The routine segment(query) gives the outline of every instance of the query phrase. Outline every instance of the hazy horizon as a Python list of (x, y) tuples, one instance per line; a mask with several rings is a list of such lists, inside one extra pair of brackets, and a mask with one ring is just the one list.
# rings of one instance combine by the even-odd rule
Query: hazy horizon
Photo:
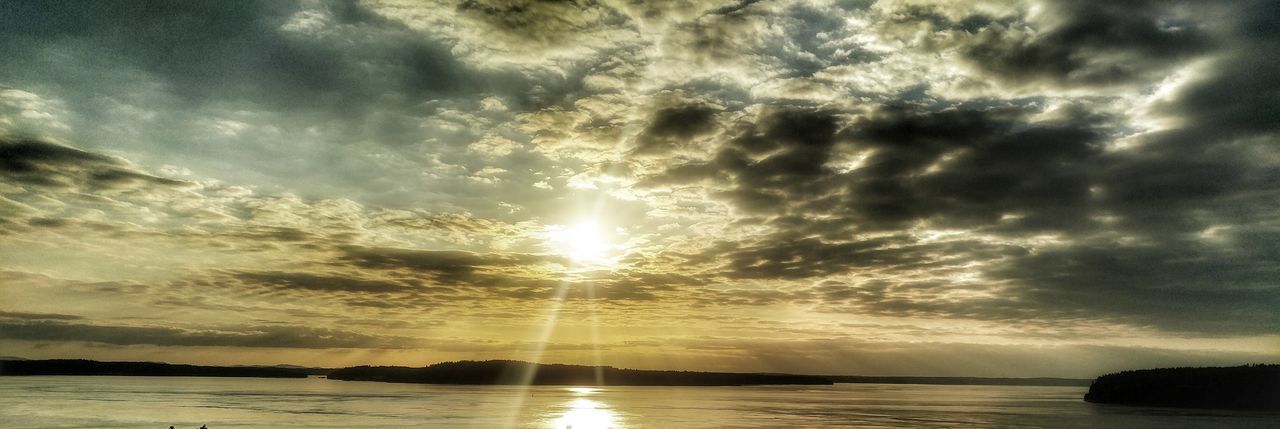
[(0, 233), (0, 354), (33, 359), (70, 358), (222, 365), (423, 365), (444, 361), (501, 359), (648, 369), (848, 375), (1088, 378), (1130, 368), (1280, 363), (1280, 7), (1272, 1), (1150, 2), (826, 0), (647, 2), (622, 1), (353, 1), (0, 2)]

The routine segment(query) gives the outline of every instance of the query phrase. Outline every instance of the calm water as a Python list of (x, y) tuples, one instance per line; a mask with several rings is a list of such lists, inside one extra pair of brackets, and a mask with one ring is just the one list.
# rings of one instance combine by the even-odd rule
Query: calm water
[(334, 381), (323, 379), (268, 379), (125, 377), (0, 377), (0, 427), (16, 428), (194, 428), (206, 423), (210, 429), (255, 428), (390, 428), (397, 427), (496, 428), (753, 428), (840, 427), (985, 428), (992, 427), (1243, 428), (1280, 427), (1280, 414), (1199, 411), (1091, 405), (1080, 401), (1085, 389), (1068, 387), (950, 386), (855, 384), (828, 386), (738, 387), (610, 387), (606, 388), (437, 386)]

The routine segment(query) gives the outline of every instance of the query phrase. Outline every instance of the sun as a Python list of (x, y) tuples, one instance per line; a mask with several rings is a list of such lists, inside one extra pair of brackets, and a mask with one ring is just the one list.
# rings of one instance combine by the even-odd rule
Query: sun
[(550, 247), (557, 253), (566, 257), (579, 264), (596, 265), (612, 265), (614, 246), (608, 239), (604, 230), (595, 222), (588, 221), (570, 225), (553, 225), (548, 228), (548, 238)]

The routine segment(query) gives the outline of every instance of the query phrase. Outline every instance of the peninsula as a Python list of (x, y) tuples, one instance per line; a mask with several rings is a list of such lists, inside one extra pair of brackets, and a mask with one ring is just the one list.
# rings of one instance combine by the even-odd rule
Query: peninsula
[(1110, 374), (1099, 377), (1091, 386), (1083, 400), (1092, 403), (1187, 408), (1280, 411), (1280, 364), (1230, 367), (1172, 368), (1136, 370)]

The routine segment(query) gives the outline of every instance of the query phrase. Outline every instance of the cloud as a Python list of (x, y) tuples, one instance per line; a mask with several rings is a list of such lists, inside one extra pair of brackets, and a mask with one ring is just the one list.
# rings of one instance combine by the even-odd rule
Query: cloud
[[(1243, 236), (1270, 237), (1276, 229), (1268, 198), (1276, 188), (1275, 175), (1266, 172), (1270, 162), (1246, 159), (1241, 145), (1226, 145), (1208, 153), (1182, 152), (1181, 133), (1196, 133), (1195, 128), (1144, 135), (1145, 144), (1122, 150), (1112, 149), (1116, 117), (1092, 113), (1082, 105), (1043, 110), (1020, 106), (931, 109), (903, 103), (887, 105), (848, 120), (819, 110), (782, 106), (763, 112), (721, 143), (710, 160), (679, 164), (643, 181), (654, 187), (699, 183), (746, 216), (740, 220), (772, 232), (708, 247), (689, 261), (720, 262), (725, 278), (788, 280), (857, 276), (851, 284), (824, 286), (816, 296), (877, 314), (1003, 320), (1103, 318), (1182, 332), (1268, 332), (1271, 286), (1259, 283), (1274, 247)], [(721, 297), (722, 302), (804, 302), (814, 294), (782, 293), (760, 301), (756, 292), (742, 291), (744, 299)], [(1204, 239), (1211, 229), (1219, 240)]]
[[(991, 278), (1017, 282), (1024, 287), (1012, 291), (1024, 305), (1080, 317), (1103, 315), (1137, 324), (1151, 324), (1168, 330), (1190, 332), (1275, 334), (1280, 321), (1273, 310), (1278, 304), (1275, 285), (1270, 282), (1275, 272), (1264, 262), (1274, 257), (1280, 249), (1261, 238), (1256, 243), (1241, 243), (1229, 249), (1217, 249), (1192, 242), (1167, 241), (1151, 245), (1119, 245), (1104, 243), (1092, 243), (1037, 253), (994, 269)], [(1275, 237), (1275, 231), (1269, 231), (1265, 237)], [(1225, 252), (1229, 257), (1217, 257), (1218, 252)]]
[[(829, 112), (793, 107), (777, 107), (746, 127), (744, 132), (724, 143), (710, 163), (697, 162), (674, 166), (649, 182), (662, 183), (717, 178), (732, 185), (719, 194), (745, 213), (792, 214), (801, 218), (822, 214), (836, 215), (836, 223), (867, 231), (898, 228), (920, 220), (934, 220), (941, 226), (991, 225), (1010, 213), (1019, 215), (1020, 228), (1068, 228), (1072, 222), (1087, 222), (1078, 209), (1087, 204), (1089, 181), (1080, 168), (1099, 154), (1101, 133), (1091, 123), (1026, 123), (1027, 112), (1015, 108), (951, 109), (933, 112), (902, 106), (887, 106), (846, 126), (839, 117)], [(856, 165), (840, 164), (854, 157)]]
[[(352, 2), (336, 2), (311, 10), (292, 3), (248, 2), (233, 4), (209, 2), (178, 5), (160, 4), (40, 5), (8, 5), (5, 26), (13, 52), (22, 57), (39, 55), (53, 41), (81, 40), (86, 43), (78, 47), (84, 55), (106, 61), (124, 60), (166, 80), (182, 96), (203, 100), (222, 98), (249, 98), (265, 103), (289, 102), (292, 108), (307, 104), (339, 107), (343, 99), (352, 101), (379, 96), (373, 84), (390, 85), (408, 94), (452, 92), (464, 88), (473, 74), (467, 73), (442, 44), (425, 37), (413, 37), (409, 30), (366, 10)], [(294, 34), (290, 19), (308, 13), (314, 18), (314, 31), (304, 38)], [(65, 74), (51, 77), (67, 84), (80, 85)], [(116, 31), (121, 22), (134, 23), (128, 31)], [(27, 70), (15, 72), (30, 78)], [(362, 49), (346, 49), (353, 44)]]
[(746, 125), (746, 129), (737, 137), (727, 142), (713, 160), (718, 170), (730, 174), (735, 186), (721, 194), (745, 212), (754, 213), (785, 210), (784, 197), (820, 197), (829, 190), (822, 178), (831, 176), (827, 163), (837, 139), (835, 134), (840, 125), (839, 120), (833, 113), (801, 107), (797, 108), (785, 106), (762, 113), (757, 123)]
[[(433, 298), (444, 301), (473, 299), (482, 296), (511, 298), (522, 301), (534, 301), (552, 298), (560, 288), (568, 292), (563, 295), (570, 299), (597, 299), (606, 301), (655, 300), (662, 294), (672, 293), (682, 288), (706, 284), (706, 279), (672, 273), (658, 273), (635, 270), (622, 270), (598, 273), (588, 272), (577, 275), (567, 275), (554, 268), (570, 266), (562, 257), (538, 254), (498, 253), (483, 254), (461, 251), (447, 251), (347, 246), (343, 248), (338, 263), (360, 268), (377, 270), (414, 279), (391, 282), (330, 278), (320, 279), (307, 288), (316, 290), (330, 284), (336, 289), (351, 291), (367, 287), (376, 288), (387, 287), (387, 291), (409, 292), (430, 286), (431, 291), (444, 293)], [(392, 289), (392, 285), (400, 286), (404, 283), (416, 283), (424, 274), (430, 278), (430, 284), (401, 290)], [(447, 287), (477, 288), (461, 292)], [(374, 293), (382, 290), (367, 290)]]
[(373, 248), (354, 246), (343, 247), (340, 261), (363, 268), (402, 269), (434, 275), (436, 280), (446, 283), (473, 280), (480, 269), (491, 267), (517, 267), (543, 263), (555, 259), (540, 255), (524, 254), (481, 254), (463, 251), (401, 249), (397, 248)]
[[(567, 78), (553, 71), (495, 67), (464, 61), (458, 39), (436, 32), (419, 30), (357, 2), (289, 3), (259, 2), (113, 5), (4, 5), (2, 48), (14, 57), (0, 66), (6, 76), (6, 100), (14, 93), (54, 101), (63, 108), (39, 110), (64, 127), (34, 127), (25, 115), (37, 111), (24, 106), (13, 128), (38, 137), (54, 137), (88, 149), (107, 148), (145, 165), (179, 165), (206, 178), (247, 180), (275, 190), (287, 189), (303, 195), (362, 194), (364, 202), (412, 201), (417, 205), (450, 194), (466, 181), (449, 175), (430, 177), (418, 174), (417, 163), (430, 159), (440, 168), (460, 168), (481, 162), (460, 157), (482, 128), (506, 138), (526, 139), (493, 121), (510, 117), (512, 112), (498, 111), (456, 115), (494, 97), (518, 108), (559, 101), (571, 82), (553, 83)], [(423, 147), (453, 147), (446, 152), (424, 155)], [(436, 194), (407, 191), (415, 186), (439, 189)], [(314, 161), (330, 165), (323, 174), (309, 167)], [(98, 64), (96, 73), (80, 66), (82, 60)]]
[(248, 284), (260, 285), (289, 290), (301, 290), (335, 292), (376, 293), (391, 292), (402, 292), (412, 286), (398, 282), (362, 279), (337, 275), (305, 272), (291, 272), (270, 271), (266, 272), (238, 272), (231, 274), (236, 278)]
[(653, 117), (648, 126), (641, 132), (633, 152), (639, 154), (653, 153), (662, 154), (679, 147), (692, 138), (711, 131), (715, 123), (713, 119), (718, 109), (712, 106), (697, 104), (688, 104), (663, 108), (654, 112)]
[(913, 113), (892, 108), (859, 123), (854, 134), (872, 152), (859, 169), (849, 173), (854, 179), (849, 198), (853, 208), (871, 222), (894, 226), (920, 219), (935, 219), (940, 227), (995, 225), (1006, 215), (1019, 216), (1011, 225), (997, 228), (1040, 229), (1069, 229), (1077, 223), (1087, 222), (1089, 176), (1086, 167), (1100, 157), (1102, 130), (1090, 122), (1028, 123), (1018, 109), (958, 110)]
[[(975, 30), (971, 27), (965, 29), (975, 33), (971, 41), (961, 48), (962, 55), (973, 64), (1000, 78), (1018, 82), (1039, 79), (1068, 84), (1101, 85), (1128, 83), (1157, 76), (1166, 68), (1208, 51), (1216, 43), (1212, 35), (1198, 23), (1187, 5), (1180, 8), (1169, 3), (1140, 1), (1115, 3), (1046, 2), (1037, 14), (1026, 22), (998, 23)], [(968, 26), (970, 22), (945, 22), (944, 25)], [(1027, 25), (1036, 29), (1028, 32)]]
[(458, 4), (457, 9), (463, 16), (470, 17), (507, 37), (513, 42), (535, 46), (546, 47), (568, 43), (611, 26), (626, 25), (625, 21), (614, 10), (594, 1), (514, 1), (467, 0)]
[(1190, 135), (1185, 144), (1193, 147), (1195, 138), (1226, 139), (1258, 134), (1270, 134), (1280, 130), (1272, 119), (1280, 108), (1280, 103), (1273, 96), (1279, 87), (1270, 77), (1280, 73), (1280, 66), (1265, 60), (1274, 51), (1280, 39), (1272, 25), (1280, 14), (1280, 8), (1268, 2), (1249, 1), (1240, 3), (1231, 11), (1233, 20), (1229, 26), (1229, 48), (1218, 53), (1217, 59), (1176, 90), (1166, 102), (1158, 105), (1160, 113), (1183, 117)]
[(151, 186), (174, 187), (188, 185), (181, 181), (158, 177), (138, 171), (123, 160), (34, 139), (0, 138), (0, 173), (11, 182), (50, 188), (82, 188), (96, 190), (110, 190)]
[(88, 342), (117, 345), (206, 346), (286, 348), (320, 349), (337, 348), (372, 348), (393, 349), (414, 347), (421, 342), (411, 338), (362, 334), (337, 329), (296, 326), (240, 326), (235, 329), (221, 330), (208, 329), (196, 330), (161, 327), (144, 327), (69, 323), (50, 321), (31, 321), (27, 322), (0, 322), (0, 338), (29, 341), (67, 341)]
[(14, 312), (12, 311), (0, 311), (0, 318), (27, 320), (71, 320), (84, 319), (80, 316), (63, 314), (51, 313)]

